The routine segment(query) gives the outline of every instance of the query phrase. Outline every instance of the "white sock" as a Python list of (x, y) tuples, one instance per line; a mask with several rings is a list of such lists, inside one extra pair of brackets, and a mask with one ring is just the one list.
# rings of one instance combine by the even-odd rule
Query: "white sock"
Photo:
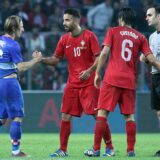
[(20, 153), (20, 149), (14, 151), (12, 151), (12, 154), (16, 155)]

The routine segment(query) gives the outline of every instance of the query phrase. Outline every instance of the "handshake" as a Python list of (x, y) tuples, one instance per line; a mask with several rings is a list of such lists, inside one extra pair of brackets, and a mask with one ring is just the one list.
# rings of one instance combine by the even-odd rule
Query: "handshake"
[(41, 52), (37, 51), (35, 51), (32, 53), (32, 57), (36, 62), (40, 62), (41, 61), (43, 57)]

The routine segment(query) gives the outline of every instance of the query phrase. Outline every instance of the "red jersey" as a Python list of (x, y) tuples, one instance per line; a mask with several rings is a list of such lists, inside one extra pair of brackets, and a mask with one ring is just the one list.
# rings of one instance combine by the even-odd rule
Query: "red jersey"
[(110, 28), (107, 33), (103, 44), (108, 46), (111, 48), (110, 59), (109, 59), (104, 78), (104, 82), (106, 82), (111, 85), (123, 88), (134, 89), (135, 89), (136, 85), (136, 62), (139, 55), (139, 52), (141, 52), (146, 56), (151, 53), (151, 51), (149, 47), (148, 42), (144, 35), (143, 35), (137, 31), (135, 29), (121, 26), (118, 27)]
[(65, 56), (68, 62), (68, 65), (69, 75), (67, 83), (73, 86), (78, 88), (94, 84), (94, 80), (95, 72), (93, 72), (87, 80), (80, 80), (79, 75), (81, 72), (87, 69), (92, 66), (95, 60), (95, 57), (100, 54), (100, 46), (96, 37), (94, 33), (88, 30), (83, 30), (81, 34), (77, 36), (73, 36), (69, 33), (66, 33), (66, 34), (62, 36), (57, 45), (54, 56), (61, 58)]

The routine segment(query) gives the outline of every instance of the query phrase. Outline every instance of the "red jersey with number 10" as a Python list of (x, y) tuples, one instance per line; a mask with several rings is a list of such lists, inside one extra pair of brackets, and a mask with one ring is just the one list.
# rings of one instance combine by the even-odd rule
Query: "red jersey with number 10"
[(73, 36), (69, 33), (66, 33), (66, 34), (62, 36), (57, 45), (54, 56), (61, 58), (65, 56), (68, 62), (68, 65), (69, 75), (67, 83), (73, 86), (78, 88), (83, 87), (94, 84), (94, 80), (95, 72), (92, 73), (90, 77), (86, 80), (80, 80), (79, 75), (82, 71), (86, 70), (93, 65), (94, 62), (97, 55), (98, 56), (100, 53), (100, 46), (96, 37), (94, 33), (88, 30), (83, 30), (81, 34), (77, 36)]
[(121, 26), (117, 27), (114, 27), (109, 29), (106, 35), (103, 45), (107, 45), (111, 48), (110, 59), (109, 59), (104, 78), (104, 82), (106, 82), (114, 86), (120, 87), (122, 88), (135, 89), (136, 85), (136, 62), (138, 58), (139, 54), (139, 52), (141, 52), (146, 56), (151, 53), (151, 51), (149, 47), (148, 42), (144, 35), (143, 35), (137, 31), (135, 29)]

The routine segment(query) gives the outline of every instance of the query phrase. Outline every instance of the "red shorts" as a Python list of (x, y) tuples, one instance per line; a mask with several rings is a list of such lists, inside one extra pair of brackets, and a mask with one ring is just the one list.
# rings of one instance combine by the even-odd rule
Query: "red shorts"
[(131, 114), (135, 113), (135, 90), (127, 89), (114, 86), (111, 85), (106, 83), (103, 83), (101, 87), (100, 92), (98, 103), (98, 109), (102, 109), (113, 112), (115, 108), (117, 103), (119, 104), (120, 110), (122, 114)]
[(97, 114), (97, 106), (99, 93), (99, 89), (97, 89), (93, 86), (89, 86), (81, 88), (74, 88), (68, 85), (67, 84), (64, 90), (64, 93), (62, 101), (61, 112), (64, 113), (69, 114), (71, 115), (80, 117), (83, 111), (86, 114), (91, 114), (89, 115)]

